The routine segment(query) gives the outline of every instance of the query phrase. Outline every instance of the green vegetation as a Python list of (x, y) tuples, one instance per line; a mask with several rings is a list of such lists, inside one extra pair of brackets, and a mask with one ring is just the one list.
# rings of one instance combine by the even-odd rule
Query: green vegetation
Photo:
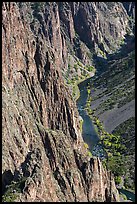
[(121, 44), (122, 46), (125, 42), (125, 39), (123, 37), (121, 40)]
[[(123, 183), (127, 190), (128, 189), (133, 189), (133, 191), (135, 187), (134, 180), (134, 167), (132, 168), (134, 161), (134, 156), (135, 143), (133, 142), (135, 139), (135, 117), (131, 118), (118, 126), (112, 134), (109, 133), (105, 131), (103, 126), (98, 117), (94, 115), (95, 111), (96, 110), (91, 110), (91, 100), (95, 100), (91, 97), (90, 93), (87, 101), (86, 108), (86, 109), (93, 122), (94, 123), (96, 132), (100, 135), (100, 142), (103, 146), (104, 149), (108, 156), (108, 160), (107, 158), (103, 160), (103, 166), (107, 166), (108, 169), (111, 170), (114, 175), (116, 184), (120, 184), (121, 180), (121, 177), (123, 177)], [(134, 87), (134, 77), (129, 80), (128, 79), (128, 83), (123, 83), (120, 87), (119, 89), (115, 89), (111, 95), (110, 93), (109, 101), (107, 98), (106, 108), (109, 103), (115, 105), (116, 103), (117, 97), (118, 97), (125, 93), (125, 89), (127, 91), (126, 95), (131, 99), (130, 96), (130, 92), (128, 92), (128, 89), (132, 90), (131, 87)], [(89, 89), (89, 86), (86, 88)]]
[(118, 133), (121, 137), (122, 144), (123, 143), (126, 147), (126, 152), (124, 153), (125, 157), (126, 174), (124, 178), (124, 187), (125, 185), (126, 189), (130, 189), (134, 190), (135, 188), (135, 168), (134, 164), (135, 160), (135, 117), (132, 117), (118, 126), (112, 133), (118, 135)]
[[(95, 68), (92, 66), (85, 66), (84, 68), (82, 64), (79, 60), (78, 62), (74, 64), (74, 68), (76, 72), (76, 73), (73, 73), (72, 75), (72, 69), (73, 67), (69, 64), (71, 63), (68, 63), (68, 67), (65, 78), (66, 78), (66, 80), (67, 84), (71, 87), (73, 99), (74, 98), (76, 101), (80, 95), (79, 88), (78, 89), (78, 84), (84, 80), (88, 77), (90, 77), (89, 73), (92, 71), (95, 71)], [(78, 69), (82, 70), (81, 71), (81, 76), (78, 76), (77, 74)], [(90, 94), (90, 88), (88, 91), (88, 94)], [(88, 71), (89, 70), (91, 71)]]
[(43, 8), (43, 6), (44, 6), (46, 2), (34, 2), (31, 4), (31, 8), (36, 12), (40, 12)]
[[(113, 94), (109, 94), (108, 99), (107, 99), (98, 106), (97, 109), (100, 110), (100, 114), (101, 114), (105, 111), (113, 109), (116, 105), (119, 108), (126, 104), (135, 98), (135, 91), (134, 86), (131, 85), (131, 87), (129, 91), (126, 91), (132, 82), (135, 83), (134, 77), (133, 79), (128, 82), (128, 83), (121, 85), (122, 86), (118, 89), (114, 89)], [(93, 100), (97, 100), (96, 99), (101, 97), (102, 96), (104, 92), (102, 93), (95, 98), (93, 98)]]
[(80, 65), (78, 66), (83, 67), (82, 63), (79, 61), (78, 60), (77, 65)]
[(80, 131), (82, 132), (83, 120), (80, 120)]
[(77, 64), (74, 64), (75, 71), (77, 72), (78, 71), (78, 67)]
[(103, 146), (104, 149), (107, 154), (107, 159), (106, 157), (103, 161), (103, 165), (107, 167), (110, 171), (111, 170), (115, 177), (116, 182), (117, 184), (121, 182), (121, 176), (125, 175), (126, 174), (125, 161), (126, 158), (123, 155), (127, 150), (126, 146), (124, 145), (120, 135), (116, 134), (111, 134), (105, 131), (103, 126), (98, 117), (94, 115), (94, 111), (90, 109), (91, 98), (91, 97), (87, 100), (86, 109), (93, 122), (95, 126), (95, 129), (100, 136), (100, 142)]
[[(99, 119), (95, 114), (101, 115), (104, 111), (110, 110), (114, 108), (120, 108), (131, 101), (135, 99), (135, 52), (133, 51), (125, 56), (115, 60), (109, 60), (105, 71), (102, 71), (101, 75), (98, 76), (93, 79), (91, 84), (87, 88), (88, 95), (88, 99), (86, 105), (86, 109), (94, 124), (96, 131), (100, 137), (100, 143), (103, 147), (106, 153), (107, 158), (103, 160), (103, 165), (107, 167), (114, 175), (116, 184), (122, 183), (126, 188), (134, 190), (135, 186), (135, 169), (134, 165), (135, 161), (135, 117), (131, 118), (118, 126), (111, 134), (105, 131), (104, 127)], [(95, 105), (98, 98), (96, 107), (92, 111), (91, 106), (91, 99)], [(93, 87), (95, 90), (91, 96), (90, 90), (93, 90)], [(124, 44), (124, 40), (123, 38), (119, 44)], [(103, 66), (101, 66), (101, 67), (103, 70)], [(101, 64), (101, 60), (99, 63)]]
[(89, 90), (91, 89), (87, 89), (88, 95), (89, 95), (91, 91)]
[(92, 66), (87, 66), (87, 70), (90, 72), (92, 72), (95, 68)]
[(102, 98), (102, 102), (96, 107), (95, 111), (97, 110), (99, 115), (106, 111), (115, 108), (119, 108), (123, 106), (134, 99), (135, 97), (135, 53), (131, 52), (128, 56), (123, 59), (116, 61), (111, 62), (106, 71), (101, 74), (101, 76), (95, 78), (92, 82), (92, 86), (97, 90), (99, 90), (99, 93), (92, 97), (92, 101), (95, 101)]
[(118, 184), (116, 185), (121, 184), (122, 180), (120, 176), (115, 176), (115, 183)]
[(89, 150), (88, 152), (88, 156), (92, 157), (92, 154)]
[(78, 87), (76, 83), (75, 83), (72, 88), (72, 94), (74, 99), (77, 100), (78, 97), (79, 99), (80, 93), (79, 88)]
[(27, 179), (26, 177), (22, 177), (18, 182), (12, 182), (8, 187), (7, 185), (7, 189), (6, 191), (2, 197), (2, 202), (15, 202), (15, 201), (19, 196), (20, 193), (22, 193), (23, 188), (25, 184), (26, 179)]
[(70, 79), (68, 79), (67, 83), (70, 84), (72, 83)]
[(106, 58), (106, 53), (99, 49), (98, 51), (103, 58)]
[(126, 171), (125, 164), (125, 160), (124, 156), (120, 155), (122, 156), (117, 156), (114, 155), (109, 157), (108, 156), (108, 160), (106, 159), (103, 161), (108, 169), (112, 171), (115, 177), (115, 181), (117, 182), (121, 182), (121, 176), (125, 175)]
[(86, 143), (84, 143), (85, 148), (89, 149), (89, 145)]
[(119, 184), (121, 181), (121, 176), (127, 175), (126, 174), (125, 160), (128, 159), (124, 157), (123, 154), (126, 150), (126, 149), (125, 145), (122, 144), (120, 140), (120, 136), (118, 136), (111, 134), (107, 133), (107, 136), (103, 136), (102, 135), (101, 142), (104, 147), (104, 149), (107, 154), (107, 156), (108, 158), (103, 160), (103, 162), (108, 169), (111, 170), (115, 177), (116, 184)]
[(2, 196), (2, 202), (13, 202), (18, 198), (18, 194), (16, 193), (11, 192), (7, 192), (6, 194)]
[(89, 150), (89, 145), (86, 143), (84, 143), (85, 148), (88, 149), (88, 156), (92, 157), (92, 154)]
[(70, 66), (71, 67), (69, 63), (68, 65), (68, 69), (70, 70)]
[[(70, 89), (72, 93), (72, 95), (75, 101), (76, 100), (77, 100), (80, 95), (79, 88), (78, 89), (78, 84), (83, 81), (87, 78), (90, 77), (90, 73), (95, 72), (95, 67), (90, 65), (88, 65), (84, 66), (79, 60), (75, 61), (74, 65), (73, 63), (74, 61), (73, 57), (72, 60), (70, 55), (68, 58), (68, 65), (66, 74), (64, 76), (66, 80), (66, 84), (69, 85)], [(90, 90), (88, 90), (89, 95), (90, 94)]]
[(127, 198), (125, 194), (120, 193), (120, 196), (125, 200), (127, 200)]
[[(102, 75), (93, 80), (93, 84), (92, 84), (95, 88), (98, 87), (98, 88), (102, 87), (102, 85), (107, 88), (107, 93), (110, 93), (116, 86), (121, 85), (128, 80), (129, 80), (129, 78), (133, 76), (135, 72), (135, 53), (133, 52), (128, 55), (128, 56), (123, 59), (120, 60), (115, 63), (116, 61), (109, 65), (109, 67), (106, 71), (101, 74)], [(124, 83), (125, 86), (128, 84)], [(126, 86), (125, 89), (126, 91)], [(131, 83), (133, 83), (132, 81)]]

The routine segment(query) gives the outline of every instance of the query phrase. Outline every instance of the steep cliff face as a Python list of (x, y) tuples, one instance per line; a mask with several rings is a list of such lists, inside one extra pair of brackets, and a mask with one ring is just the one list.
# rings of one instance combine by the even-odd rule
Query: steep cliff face
[[(121, 43), (127, 33), (132, 33), (130, 26), (129, 17), (126, 10), (123, 5), (126, 5), (119, 2), (62, 2), (54, 3), (56, 2), (38, 3), (26, 3), (19, 3), (20, 11), (22, 18), (26, 21), (30, 23), (30, 27), (37, 37), (38, 34), (42, 39), (46, 39), (46, 44), (54, 50), (59, 59), (60, 64), (65, 73), (68, 62), (68, 53), (72, 55), (75, 59), (76, 56), (82, 63), (87, 64), (92, 64), (93, 53), (94, 54), (104, 58), (109, 53), (113, 53), (120, 48)], [(134, 9), (130, 9), (134, 14)]]
[[(88, 60), (88, 56), (85, 52), (85, 47), (91, 50), (90, 51), (94, 52), (102, 57), (102, 52), (105, 54), (112, 53), (119, 48), (121, 41), (129, 28), (128, 16), (121, 2), (86, 2), (88, 3), (80, 2), (70, 2), (72, 3), (64, 2), (60, 2), (59, 5), (60, 18), (63, 26), (64, 31), (69, 34), (66, 36), (69, 37), (71, 42), (73, 43), (75, 48), (79, 44), (78, 50), (76, 48), (75, 54), (84, 62), (86, 62), (86, 57)], [(81, 42), (84, 42), (85, 46), (83, 47), (80, 46)]]
[[(65, 66), (65, 61), (67, 54), (67, 47), (61, 29), (57, 3), (48, 3), (42, 15), (37, 13), (34, 8), (33, 12), (29, 3), (24, 4), (22, 9), (15, 3), (3, 3), (2, 20), (2, 79), (2, 146), (3, 150), (2, 167), (2, 179), (4, 199), (7, 201), (52, 201), (56, 202), (67, 201), (107, 201), (110, 199), (117, 202), (119, 198), (115, 185), (114, 180), (102, 165), (98, 158), (90, 158), (87, 153), (80, 131), (79, 117), (76, 106), (68, 89), (65, 85), (62, 76), (61, 71)], [(32, 23), (28, 20), (28, 16), (29, 12), (38, 17), (33, 19)], [(74, 32), (72, 24), (69, 27), (71, 31), (70, 38), (73, 39)], [(72, 20), (72, 14), (68, 17)], [(11, 185), (7, 188), (6, 189), (6, 185)]]

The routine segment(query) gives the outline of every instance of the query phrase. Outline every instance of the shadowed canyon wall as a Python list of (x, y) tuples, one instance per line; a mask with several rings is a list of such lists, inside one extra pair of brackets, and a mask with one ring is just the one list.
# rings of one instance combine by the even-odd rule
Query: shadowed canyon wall
[[(113, 14), (111, 21), (106, 15), (110, 15), (103, 11), (113, 11), (105, 3), (92, 2), (86, 3), (64, 2), (54, 3), (48, 2), (42, 8), (41, 13), (37, 12), (37, 8), (32, 8), (31, 3), (12, 3), (4, 2), (2, 10), (2, 149), (2, 179), (3, 189), (13, 181), (16, 183), (23, 182), (19, 191), (15, 189), (13, 193), (15, 196), (14, 201), (60, 201), (72, 201), (76, 202), (81, 201), (108, 201), (111, 192), (111, 199), (118, 202), (119, 198), (114, 182), (113, 175), (110, 180), (110, 173), (102, 165), (98, 158), (90, 158), (84, 145), (83, 139), (81, 135), (78, 111), (67, 86), (65, 85), (62, 73), (68, 63), (69, 41), (75, 48), (75, 32), (80, 36), (79, 42), (85, 42), (85, 47), (80, 49), (74, 54), (85, 62), (90, 59), (83, 54), (86, 47), (91, 50), (102, 49), (107, 52), (112, 52), (112, 45), (107, 38), (112, 38), (117, 41), (125, 35), (128, 23), (127, 14), (120, 3), (114, 4), (113, 12), (118, 11), (119, 15), (115, 20)], [(103, 14), (107, 21), (102, 19)], [(115, 21), (119, 22), (115, 25)]]

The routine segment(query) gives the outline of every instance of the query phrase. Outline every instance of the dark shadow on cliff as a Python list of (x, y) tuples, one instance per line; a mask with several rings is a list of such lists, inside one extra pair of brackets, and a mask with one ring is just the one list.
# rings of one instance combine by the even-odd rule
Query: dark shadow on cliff
[(2, 193), (3, 195), (6, 189), (6, 186), (11, 184), (12, 180), (13, 180), (14, 176), (11, 171), (12, 170), (9, 170), (5, 171), (2, 175)]
[(102, 57), (96, 55), (96, 54), (93, 56), (95, 64), (96, 64), (96, 68), (97, 70), (96, 75), (98, 75), (98, 76), (105, 71), (106, 71), (109, 64), (110, 63), (113, 61), (121, 59), (127, 56), (128, 56), (128, 54), (134, 50), (135, 50), (135, 36), (133, 35), (125, 35), (125, 38), (124, 43), (117, 52), (110, 54), (106, 54), (106, 59)]

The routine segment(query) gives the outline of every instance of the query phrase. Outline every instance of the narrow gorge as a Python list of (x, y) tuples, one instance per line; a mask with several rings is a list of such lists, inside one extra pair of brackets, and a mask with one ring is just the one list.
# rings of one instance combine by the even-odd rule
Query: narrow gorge
[[(119, 202), (124, 200), (118, 192), (115, 173), (111, 168), (107, 168), (101, 159), (98, 153), (92, 155), (87, 147), (88, 143), (82, 134), (82, 130), (87, 130), (87, 124), (84, 128), (77, 106), (80, 94), (78, 84), (91, 78), (87, 91), (88, 97), (84, 105), (87, 110), (89, 115), (90, 110), (94, 111), (93, 122), (97, 116), (107, 130), (106, 117), (102, 118), (100, 111), (104, 110), (102, 107), (107, 109), (106, 105), (96, 108), (100, 103), (100, 97), (108, 97), (104, 94), (115, 92), (109, 86), (105, 87), (104, 76), (114, 87), (122, 85), (128, 89), (129, 99), (122, 95), (121, 106), (128, 104), (128, 108), (131, 101), (132, 112), (134, 113), (134, 98), (132, 95), (134, 90), (134, 42), (135, 6), (134, 2), (25, 2), (3, 2), (2, 7), (2, 202)], [(132, 155), (128, 154), (129, 158), (135, 157), (134, 150), (134, 127), (127, 124), (127, 132), (124, 136), (125, 140), (130, 139), (132, 134), (133, 143), (129, 146), (132, 151)], [(117, 131), (117, 134), (125, 134), (119, 129), (114, 128), (131, 119), (134, 121), (134, 114), (131, 114), (126, 117), (113, 127), (109, 124), (111, 131)], [(135, 163), (128, 164), (129, 171), (126, 176), (131, 178), (131, 189), (134, 185), (134, 171), (130, 172)], [(113, 76), (110, 78), (113, 69), (115, 75), (121, 79), (123, 75), (125, 82), (119, 80), (119, 84), (114, 83)], [(98, 133), (98, 139), (101, 140), (102, 134), (101, 129), (94, 130), (94, 134)], [(96, 143), (94, 135), (92, 134), (92, 138), (89, 138), (89, 143)], [(130, 42), (125, 51), (126, 41), (127, 38)], [(89, 100), (88, 107), (86, 107), (87, 100)], [(94, 97), (91, 102), (89, 97)], [(125, 52), (119, 52), (122, 48)], [(101, 113), (105, 115), (105, 110)], [(117, 75), (119, 72), (124, 74)], [(126, 185), (130, 188), (130, 184)], [(103, 93), (103, 95), (97, 95)]]

